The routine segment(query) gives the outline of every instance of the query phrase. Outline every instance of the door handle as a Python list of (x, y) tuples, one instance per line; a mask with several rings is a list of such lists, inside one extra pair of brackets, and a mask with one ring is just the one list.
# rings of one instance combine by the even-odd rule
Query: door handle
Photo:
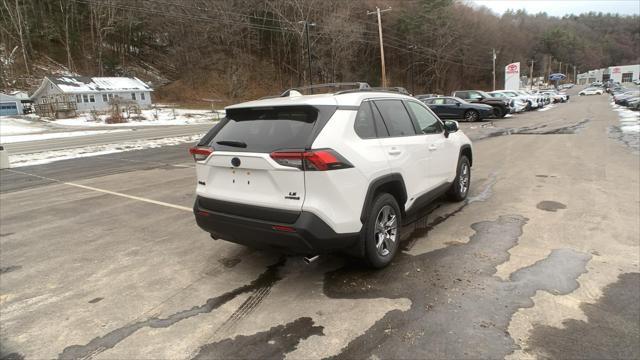
[(399, 155), (401, 154), (401, 150), (396, 148), (391, 148), (388, 152), (389, 155)]
[(437, 150), (437, 146), (433, 144), (429, 146), (428, 149), (429, 151), (433, 151)]

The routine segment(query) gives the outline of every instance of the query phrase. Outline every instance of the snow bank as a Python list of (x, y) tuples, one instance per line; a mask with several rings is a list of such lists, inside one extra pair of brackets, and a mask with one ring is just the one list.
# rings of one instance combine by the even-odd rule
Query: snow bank
[[(59, 150), (28, 154), (10, 155), (11, 167), (19, 167), (37, 165), (49, 163), (64, 160), (115, 153), (156, 148), (164, 146), (176, 145), (188, 143), (194, 143), (200, 139), (204, 134), (176, 137), (157, 139), (149, 139), (130, 141), (120, 143), (103, 145), (90, 146), (78, 148)], [(187, 156), (185, 152), (185, 160)]]
[(37, 117), (14, 117), (4, 116), (0, 118), (0, 137), (12, 135), (20, 135), (41, 132), (48, 130), (45, 127), (32, 120), (28, 118), (37, 119)]
[(224, 111), (214, 113), (208, 110), (178, 109), (164, 108), (143, 110), (139, 119), (132, 116), (128, 123), (112, 124), (106, 124), (105, 120), (110, 115), (98, 115), (97, 119), (93, 119), (89, 113), (81, 113), (78, 117), (74, 118), (53, 120), (50, 122), (63, 125), (89, 127), (93, 126), (126, 127), (152, 125), (184, 125), (212, 123), (224, 117)]

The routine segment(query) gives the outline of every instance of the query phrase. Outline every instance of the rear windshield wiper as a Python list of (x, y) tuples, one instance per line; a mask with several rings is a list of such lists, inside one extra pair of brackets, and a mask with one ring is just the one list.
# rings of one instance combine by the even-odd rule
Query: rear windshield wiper
[(233, 141), (224, 140), (220, 141), (215, 142), (220, 145), (222, 145), (234, 147), (246, 148), (247, 146), (248, 145), (244, 142), (240, 141)]

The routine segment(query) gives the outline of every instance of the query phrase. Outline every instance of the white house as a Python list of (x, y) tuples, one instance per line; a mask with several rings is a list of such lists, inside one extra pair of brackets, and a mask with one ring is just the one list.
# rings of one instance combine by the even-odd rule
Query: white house
[(11, 95), (0, 93), (0, 116), (15, 115), (19, 115), (23, 114), (23, 108), (21, 98)]
[(152, 88), (137, 78), (119, 77), (91, 77), (69, 76), (49, 76), (44, 78), (39, 88), (32, 94), (31, 98), (34, 102), (36, 111), (39, 115), (60, 117), (61, 116), (71, 116), (76, 110), (81, 112), (90, 111), (110, 111), (114, 99), (118, 98), (124, 102), (136, 104), (141, 108), (148, 108), (152, 105), (151, 96)]

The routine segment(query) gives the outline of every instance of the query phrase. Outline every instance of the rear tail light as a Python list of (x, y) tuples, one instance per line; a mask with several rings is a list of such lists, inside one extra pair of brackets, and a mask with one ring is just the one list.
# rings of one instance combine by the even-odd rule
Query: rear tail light
[(331, 149), (321, 149), (323, 150), (301, 151), (279, 151), (271, 153), (271, 158), (275, 160), (280, 165), (298, 168), (298, 169), (308, 171), (323, 171), (350, 168), (354, 166), (335, 151)]
[(206, 160), (213, 151), (213, 149), (209, 147), (190, 147), (189, 152), (193, 157), (195, 162)]

